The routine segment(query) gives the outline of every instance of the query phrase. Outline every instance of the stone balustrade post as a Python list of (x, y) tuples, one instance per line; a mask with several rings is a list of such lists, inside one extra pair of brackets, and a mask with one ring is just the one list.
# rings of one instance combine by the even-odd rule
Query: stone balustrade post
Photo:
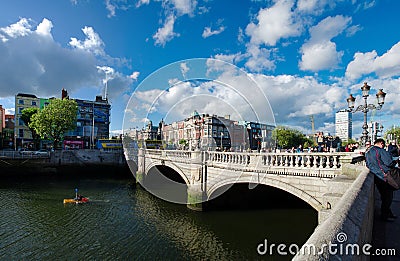
[(141, 183), (142, 184), (144, 180), (145, 176), (145, 150), (144, 148), (140, 148), (138, 151), (138, 160), (137, 165), (138, 163), (138, 168), (136, 172), (135, 178), (137, 183)]
[(203, 179), (203, 166), (204, 160), (203, 158), (204, 154), (200, 150), (196, 150), (191, 152), (190, 159), (191, 159), (190, 164), (190, 172), (191, 176), (190, 183), (187, 190), (187, 207), (193, 210), (202, 211), (203, 209), (203, 202), (206, 201), (206, 193), (203, 184), (204, 180)]

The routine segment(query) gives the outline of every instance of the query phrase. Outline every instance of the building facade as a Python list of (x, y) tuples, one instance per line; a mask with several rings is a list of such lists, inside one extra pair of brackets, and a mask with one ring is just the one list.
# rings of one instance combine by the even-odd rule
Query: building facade
[[(68, 131), (65, 135), (65, 139), (70, 140), (81, 140), (85, 141), (85, 147), (94, 147), (96, 140), (101, 139), (109, 139), (110, 111), (111, 107), (107, 99), (103, 99), (102, 96), (96, 96), (96, 99), (93, 101), (77, 99), (72, 99), (77, 102), (78, 107), (76, 127), (73, 131)], [(22, 111), (27, 108), (34, 107), (40, 110), (44, 109), (50, 102), (52, 98), (39, 98), (34, 95), (20, 93), (15, 96), (15, 123), (14, 132), (16, 136), (15, 139), (18, 147), (22, 147), (27, 143), (32, 142), (32, 135), (29, 129), (21, 119)], [(67, 91), (63, 89), (62, 92), (62, 99), (69, 99)]]
[(15, 140), (14, 132), (15, 124), (15, 116), (13, 115), (5, 114), (5, 126), (2, 133), (2, 140), (3, 138), (2, 147), (5, 148), (15, 148), (14, 144)]
[(30, 94), (18, 93), (15, 97), (15, 121), (14, 134), (16, 135), (15, 140), (17, 147), (22, 147), (26, 144), (30, 143), (32, 140), (32, 134), (28, 127), (25, 124), (21, 118), (23, 110), (27, 108), (36, 108), (40, 109), (40, 99), (34, 95)]
[(249, 149), (254, 150), (266, 149), (275, 147), (272, 138), (272, 130), (276, 127), (271, 125), (253, 122), (240, 122), (231, 120), (229, 114), (223, 117), (216, 115), (200, 114), (195, 110), (190, 117), (182, 121), (170, 123), (166, 125), (163, 121), (162, 128), (162, 138), (169, 148), (180, 147), (184, 144), (189, 151), (200, 147), (203, 150), (224, 150), (241, 151)]
[(350, 141), (348, 140), (352, 138), (352, 113), (351, 113), (346, 110), (341, 110), (336, 113), (335, 118), (335, 128), (336, 136), (340, 138), (343, 141)]
[(94, 145), (98, 139), (109, 139), (110, 112), (111, 106), (106, 99), (103, 99), (102, 96), (96, 96), (96, 99), (93, 101), (77, 99), (72, 99), (77, 102), (78, 107), (76, 127), (75, 129), (66, 133), (65, 139), (70, 140), (81, 140), (85, 141), (85, 147), (95, 146)]

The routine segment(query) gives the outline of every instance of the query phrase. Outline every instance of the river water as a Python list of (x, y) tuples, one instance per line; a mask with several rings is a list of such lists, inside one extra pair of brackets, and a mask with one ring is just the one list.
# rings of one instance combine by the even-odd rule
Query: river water
[[(189, 210), (186, 206), (169, 203), (154, 197), (134, 182), (133, 178), (128, 175), (120, 176), (103, 175), (99, 176), (83, 175), (14, 176), (0, 177), (0, 260), (264, 260), (288, 260), (291, 256), (279, 256), (274, 251), (275, 257), (257, 254), (257, 246), (267, 240), (268, 244), (295, 243), (301, 246), (313, 231), (316, 225), (316, 212), (311, 209), (283, 208), (278, 209), (214, 210), (206, 212), (196, 212)], [(91, 202), (83, 205), (63, 204), (63, 198), (73, 198), (76, 186), (80, 189), (80, 193), (90, 198)]]

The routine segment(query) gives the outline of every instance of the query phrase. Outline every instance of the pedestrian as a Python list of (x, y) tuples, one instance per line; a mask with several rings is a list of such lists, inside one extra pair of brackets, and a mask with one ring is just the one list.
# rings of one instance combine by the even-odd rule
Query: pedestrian
[(380, 194), (382, 203), (381, 204), (381, 220), (386, 221), (393, 221), (396, 217), (391, 210), (391, 206), (393, 199), (393, 190), (386, 180), (387, 174), (386, 174), (389, 170), (389, 169), (394, 167), (396, 162), (392, 160), (392, 157), (389, 152), (385, 150), (385, 141), (380, 138), (375, 140), (374, 146), (370, 147), (365, 156), (366, 158), (366, 164), (369, 169), (374, 175), (374, 182)]
[(388, 146), (388, 150), (392, 157), (399, 157), (399, 151), (396, 143), (395, 142), (391, 142)]

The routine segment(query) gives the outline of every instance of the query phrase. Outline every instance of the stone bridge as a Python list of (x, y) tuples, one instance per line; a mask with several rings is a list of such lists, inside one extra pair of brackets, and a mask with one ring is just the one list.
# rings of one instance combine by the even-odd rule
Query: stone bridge
[(147, 149), (129, 150), (125, 149), (125, 156), (139, 184), (144, 182), (150, 170), (156, 167), (165, 166), (174, 170), (184, 181), (187, 187), (187, 204), (189, 208), (202, 210), (202, 203), (218, 196), (222, 187), (238, 183), (248, 183), (250, 187), (260, 184), (277, 188), (285, 191), (301, 199), (318, 211), (320, 223), (327, 218), (331, 210), (355, 179), (342, 174), (343, 166), (351, 162), (354, 155), (347, 153), (248, 153), (204, 151), (158, 150)]

